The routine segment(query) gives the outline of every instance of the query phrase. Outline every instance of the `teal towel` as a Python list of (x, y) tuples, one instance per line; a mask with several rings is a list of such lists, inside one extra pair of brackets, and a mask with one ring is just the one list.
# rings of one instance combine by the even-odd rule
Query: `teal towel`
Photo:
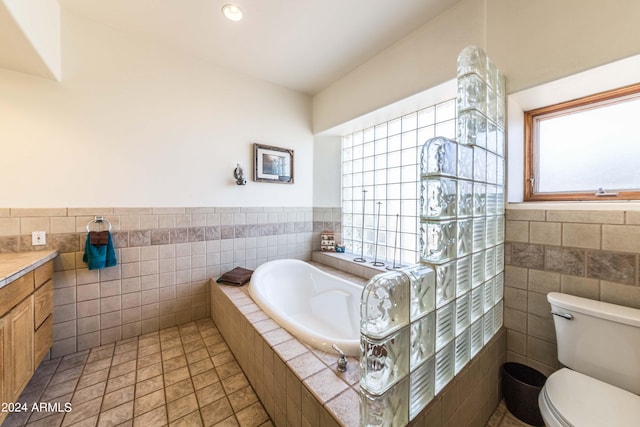
[(85, 245), (85, 251), (83, 257), (84, 262), (88, 263), (88, 269), (91, 270), (101, 269), (107, 267), (115, 266), (117, 263), (115, 252), (113, 245), (111, 233), (108, 231), (108, 243), (105, 245), (99, 245), (91, 244), (91, 232), (88, 233)]

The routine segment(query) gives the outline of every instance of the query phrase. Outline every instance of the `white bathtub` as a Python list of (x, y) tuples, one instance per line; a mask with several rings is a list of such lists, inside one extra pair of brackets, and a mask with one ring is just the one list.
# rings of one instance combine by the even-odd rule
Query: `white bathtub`
[(332, 352), (331, 345), (336, 344), (346, 355), (359, 356), (360, 322), (360, 300), (363, 287), (338, 277), (329, 274), (305, 262), (291, 259), (269, 261), (259, 266), (253, 273), (249, 287), (249, 293), (254, 300), (271, 318), (297, 338), (323, 351)]

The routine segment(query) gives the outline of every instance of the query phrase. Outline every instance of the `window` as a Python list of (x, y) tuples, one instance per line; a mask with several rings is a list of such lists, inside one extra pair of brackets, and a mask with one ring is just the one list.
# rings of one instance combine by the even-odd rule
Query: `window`
[(634, 85), (531, 111), (525, 112), (525, 201), (554, 200), (619, 200), (640, 199), (640, 129), (638, 122), (640, 115), (640, 84)]
[(382, 262), (408, 265), (419, 262), (419, 183), (420, 153), (422, 146), (428, 139), (438, 136), (456, 139), (456, 103), (453, 99), (342, 137), (342, 187), (343, 239), (347, 250), (358, 257), (362, 254), (368, 261), (378, 260)]

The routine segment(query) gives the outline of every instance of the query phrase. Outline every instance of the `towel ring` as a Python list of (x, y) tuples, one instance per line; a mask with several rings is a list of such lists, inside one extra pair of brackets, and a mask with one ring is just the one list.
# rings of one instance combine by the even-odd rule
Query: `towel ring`
[(102, 216), (95, 216), (93, 220), (89, 221), (86, 227), (87, 232), (90, 232), (90, 225), (94, 223), (99, 224), (101, 224), (105, 222), (108, 224), (108, 231), (111, 231), (112, 226), (110, 222)]

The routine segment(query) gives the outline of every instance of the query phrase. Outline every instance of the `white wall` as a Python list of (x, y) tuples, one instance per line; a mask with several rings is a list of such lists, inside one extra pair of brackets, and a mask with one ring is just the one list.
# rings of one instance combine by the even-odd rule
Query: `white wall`
[[(63, 11), (62, 15), (63, 81), (59, 83), (0, 69), (0, 191), (0, 207), (151, 206), (313, 206), (313, 139), (311, 131), (311, 99), (307, 96), (178, 54), (148, 44)], [(295, 184), (291, 185), (252, 182), (252, 142), (295, 149)], [(241, 161), (249, 176), (249, 183), (243, 187), (235, 186), (233, 170), (237, 161)]]
[(40, 0), (36, 1), (24, 0), (3, 0), (0, 4), (0, 34), (3, 38), (3, 45), (0, 55), (2, 62), (1, 66), (16, 70), (57, 80), (61, 80), (60, 11), (60, 6), (57, 0)]
[(314, 196), (313, 207), (341, 207), (342, 170), (341, 157), (341, 136), (316, 136), (314, 139)]
[(339, 125), (345, 122), (426, 90), (456, 77), (456, 60), (459, 52), (471, 43), (484, 48), (484, 0), (463, 0), (404, 39), (379, 54), (319, 93), (314, 96), (313, 126), (314, 132), (318, 133)]
[(636, 0), (534, 0), (487, 0), (487, 52), (507, 77), (507, 92), (511, 93), (564, 77), (640, 53), (640, 34), (638, 30), (638, 18), (640, 14), (640, 3)]
[(483, 48), (506, 76), (508, 93), (512, 93), (633, 55), (640, 52), (640, 37), (637, 28), (637, 19), (640, 14), (640, 3), (636, 0), (562, 0), (463, 0), (405, 38), (343, 77), (314, 97), (314, 132), (321, 132), (429, 88), (455, 77), (457, 56), (460, 50), (471, 43)]

